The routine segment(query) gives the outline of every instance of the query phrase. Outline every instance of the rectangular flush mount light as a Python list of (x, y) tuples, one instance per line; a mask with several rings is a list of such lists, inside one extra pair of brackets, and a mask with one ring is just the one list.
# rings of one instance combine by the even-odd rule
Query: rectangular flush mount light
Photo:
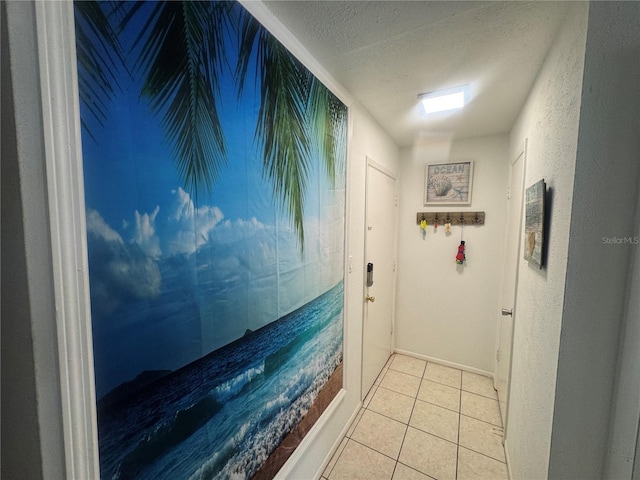
[(434, 113), (463, 108), (465, 104), (465, 99), (466, 87), (462, 86), (455, 88), (433, 92), (418, 95), (418, 98), (425, 114), (429, 114)]

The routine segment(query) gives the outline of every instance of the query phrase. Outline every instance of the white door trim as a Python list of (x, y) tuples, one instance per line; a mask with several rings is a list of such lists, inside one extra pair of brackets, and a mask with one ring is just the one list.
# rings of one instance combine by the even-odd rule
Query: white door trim
[[(521, 253), (522, 231), (522, 224), (524, 205), (524, 200), (521, 205), (519, 216), (519, 229), (517, 239), (516, 259), (515, 268), (515, 279), (512, 314), (511, 346), (508, 360), (507, 375), (507, 389), (506, 396), (507, 398), (503, 422), (503, 444), (506, 440), (508, 431), (508, 419), (509, 405), (511, 397), (511, 370), (513, 355), (513, 342), (516, 325), (517, 311), (517, 299), (520, 258)], [(510, 161), (510, 167), (509, 182), (511, 178), (511, 169), (521, 157), (522, 159), (522, 175), (521, 184), (523, 195), (526, 175), (527, 159), (527, 139), (525, 138), (520, 152), (514, 159)], [(507, 250), (505, 247), (505, 258), (503, 262), (503, 275), (501, 289), (500, 305), (497, 310), (503, 308), (502, 301), (503, 301), (502, 294), (504, 290), (505, 274), (504, 270), (507, 264), (506, 255)], [(496, 351), (499, 351), (501, 343), (501, 325), (498, 321), (496, 341)], [(494, 373), (494, 386), (497, 387), (498, 377), (498, 360), (496, 355)]]
[(67, 478), (99, 478), (98, 442), (94, 376), (86, 235), (84, 190), (80, 124), (73, 2), (35, 2), (35, 22), (37, 42), (42, 114), (42, 136), (46, 174), (47, 215), (49, 220), (52, 281), (55, 307), (60, 401), (59, 411), (48, 411), (48, 415), (60, 415), (63, 432), (63, 453)]
[[(369, 198), (370, 192), (368, 191), (369, 173), (369, 167), (373, 168), (392, 179), (395, 183), (395, 191), (396, 211), (393, 228), (394, 235), (393, 246), (394, 265), (397, 265), (397, 248), (398, 242), (397, 238), (398, 182), (396, 174), (389, 169), (367, 156), (366, 159), (365, 182), (365, 197), (364, 248), (363, 265), (366, 265), (368, 256), (367, 247), (367, 221), (369, 213)], [(361, 376), (360, 399), (367, 393), (363, 390), (371, 386), (364, 386), (364, 345), (365, 337), (364, 332), (368, 310), (365, 305), (363, 309), (362, 326)], [(395, 332), (395, 315), (396, 287), (397, 271), (394, 267), (392, 282), (393, 287), (392, 302), (392, 312), (391, 325), (392, 331), (390, 337), (389, 352), (393, 353), (393, 348)], [(362, 295), (363, 301), (367, 294), (366, 277), (366, 268), (363, 268), (363, 288)]]

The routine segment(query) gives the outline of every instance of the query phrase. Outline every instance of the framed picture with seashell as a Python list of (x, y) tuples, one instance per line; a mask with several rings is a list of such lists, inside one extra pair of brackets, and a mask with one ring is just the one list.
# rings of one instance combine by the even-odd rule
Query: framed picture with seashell
[(445, 204), (456, 205), (471, 205), (474, 161), (463, 161), (462, 162), (431, 164), (427, 164), (425, 170), (425, 192), (424, 205), (441, 205)]

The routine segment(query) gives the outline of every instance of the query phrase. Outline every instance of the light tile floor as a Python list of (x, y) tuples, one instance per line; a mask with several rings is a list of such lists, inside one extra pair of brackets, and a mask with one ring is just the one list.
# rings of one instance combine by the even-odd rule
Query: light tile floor
[(490, 378), (395, 353), (389, 360), (365, 399), (363, 406), (322, 475), (322, 480), (423, 480), (427, 479), (448, 480), (466, 480), (471, 479), (508, 480), (502, 438), (502, 425), (496, 393)]

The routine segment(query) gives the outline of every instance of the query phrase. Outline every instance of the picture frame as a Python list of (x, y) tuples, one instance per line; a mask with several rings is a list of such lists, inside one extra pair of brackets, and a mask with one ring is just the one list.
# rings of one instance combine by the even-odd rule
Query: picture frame
[(425, 168), (425, 184), (424, 205), (471, 205), (472, 197), (474, 162), (472, 160), (457, 162), (427, 164)]
[(524, 247), (524, 258), (531, 265), (541, 269), (544, 263), (544, 247), (545, 233), (544, 229), (545, 215), (545, 203), (546, 185), (543, 178), (542, 179), (526, 189), (525, 198), (525, 224)]

